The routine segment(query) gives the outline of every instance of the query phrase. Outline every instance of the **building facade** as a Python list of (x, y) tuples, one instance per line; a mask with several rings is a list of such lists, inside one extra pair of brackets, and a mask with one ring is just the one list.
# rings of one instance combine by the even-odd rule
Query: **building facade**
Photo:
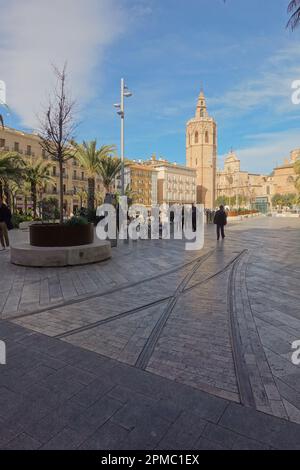
[[(49, 173), (53, 180), (47, 183), (40, 191), (40, 199), (52, 197), (58, 198), (59, 179), (59, 167), (57, 162), (50, 156), (45, 153), (41, 147), (38, 135), (27, 133), (6, 127), (3, 130), (0, 126), (0, 151), (8, 151), (15, 152), (26, 161), (35, 160), (33, 161), (42, 160), (49, 164)], [(65, 162), (63, 169), (64, 191), (64, 207), (67, 215), (73, 213), (83, 204), (87, 190), (87, 178), (84, 170), (75, 159), (71, 159)], [(96, 177), (96, 195), (104, 195), (104, 189), (100, 177)], [(17, 193), (17, 208), (24, 210), (25, 200), (21, 190), (19, 196)], [(28, 208), (31, 205), (29, 201)]]
[(215, 207), (216, 191), (216, 177), (217, 155), (217, 125), (213, 118), (209, 116), (207, 111), (206, 100), (203, 92), (201, 90), (197, 104), (195, 117), (188, 121), (186, 127), (186, 161), (187, 167), (195, 169), (197, 174), (197, 203), (203, 203), (207, 209)]
[(152, 167), (157, 172), (157, 199), (159, 204), (165, 203), (169, 205), (178, 204), (191, 204), (196, 203), (197, 197), (197, 174), (195, 169), (174, 163), (170, 163), (169, 161), (162, 159), (158, 159), (153, 155), (151, 159), (146, 162), (147, 165)]
[(226, 157), (223, 170), (217, 170), (216, 186), (217, 190), (216, 191), (217, 199), (223, 196), (229, 197), (232, 206), (239, 206), (243, 204), (249, 206), (255, 203), (257, 197), (265, 197), (267, 193), (266, 185), (268, 177), (264, 175), (251, 173), (241, 170), (241, 166), (240, 161), (234, 152), (230, 152), (228, 156)]
[(297, 177), (294, 166), (297, 160), (300, 159), (300, 148), (295, 150), (291, 151), (289, 158), (285, 159), (283, 164), (278, 166), (273, 170), (272, 177), (272, 182), (274, 189), (274, 193), (283, 195), (288, 194), (292, 194), (297, 193), (296, 185)]
[(296, 186), (298, 176), (295, 171), (295, 163), (300, 157), (300, 149), (296, 149), (291, 152), (289, 158), (285, 159), (283, 164), (276, 167), (270, 175), (257, 174), (241, 171), (240, 165), (240, 161), (234, 152), (230, 152), (225, 161), (223, 170), (218, 170), (216, 183), (217, 189), (217, 198), (224, 196), (229, 197), (231, 206), (239, 206), (243, 205), (259, 207), (261, 203), (270, 210), (272, 207), (272, 199), (275, 194), (285, 195), (298, 193)]
[(157, 204), (157, 172), (152, 168), (145, 164), (141, 161), (142, 162), (130, 162), (126, 163), (124, 174), (124, 179), (125, 189), (129, 188), (132, 195), (133, 202), (136, 204), (140, 204), (150, 208), (152, 204)]

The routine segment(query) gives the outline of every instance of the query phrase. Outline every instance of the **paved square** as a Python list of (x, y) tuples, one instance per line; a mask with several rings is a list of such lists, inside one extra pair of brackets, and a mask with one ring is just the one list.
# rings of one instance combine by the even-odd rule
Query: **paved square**
[[(88, 267), (54, 269), (34, 269), (11, 266), (8, 253), (0, 253), (0, 261), (4, 275), (0, 281), (0, 339), (7, 342), (8, 364), (0, 367), (0, 448), (13, 448), (184, 449), (223, 448), (300, 448), (300, 366), (292, 365), (292, 342), (300, 339), (299, 283), (300, 277), (300, 219), (262, 218), (228, 226), (227, 237), (224, 242), (215, 242), (214, 226), (207, 227), (205, 248), (200, 252), (185, 252), (183, 243), (178, 241), (142, 241), (119, 245), (113, 252), (113, 260)], [(17, 232), (12, 237), (26, 236)]]

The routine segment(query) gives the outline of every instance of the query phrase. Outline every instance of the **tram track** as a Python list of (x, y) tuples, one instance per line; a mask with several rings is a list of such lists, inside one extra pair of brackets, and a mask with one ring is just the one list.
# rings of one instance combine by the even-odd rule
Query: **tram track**
[[(48, 305), (30, 312), (24, 312), (4, 318), (2, 318), (9, 321), (16, 320), (36, 315), (61, 308), (82, 303), (91, 300), (107, 296), (122, 291), (136, 287), (142, 284), (150, 282), (176, 273), (198, 262), (203, 256), (202, 256), (178, 266), (171, 269), (147, 278), (141, 279), (137, 281), (130, 283), (123, 284), (107, 290), (103, 292), (95, 292), (91, 294), (84, 295), (78, 296), (76, 298), (63, 302), (59, 302), (52, 305)], [(207, 252), (213, 254), (217, 249), (213, 249)]]
[(243, 300), (237, 300), (237, 277), (239, 264), (244, 256), (250, 251), (244, 250), (233, 265), (229, 275), (227, 293), (227, 308), (229, 319), (229, 325), (230, 339), (235, 370), (238, 389), (241, 403), (245, 406), (255, 408), (255, 401), (251, 385), (247, 366), (244, 360), (243, 347), (239, 324), (239, 318), (242, 312), (238, 309), (243, 309)]
[[(102, 293), (93, 294), (83, 299), (75, 299), (60, 306), (63, 307), (88, 301), (88, 300), (103, 297), (114, 294), (119, 291), (141, 285), (174, 273), (179, 272), (189, 267), (189, 270), (176, 288), (173, 294), (163, 297), (109, 317), (100, 319), (89, 324), (63, 332), (54, 336), (57, 339), (66, 340), (78, 334), (93, 330), (99, 327), (130, 316), (154, 307), (166, 304), (161, 314), (153, 327), (151, 332), (134, 365), (137, 369), (146, 370), (166, 324), (178, 302), (181, 297), (229, 271), (228, 284), (227, 306), (229, 326), (229, 332), (240, 400), (244, 405), (253, 407), (255, 404), (247, 369), (243, 361), (242, 348), (237, 315), (238, 313), (236, 302), (236, 284), (237, 268), (242, 259), (250, 251), (246, 250), (239, 251), (234, 257), (229, 260), (223, 268), (208, 276), (204, 279), (189, 286), (189, 284), (201, 266), (213, 256), (217, 249), (212, 249), (204, 255), (180, 266), (146, 279), (142, 280)], [(59, 308), (56, 304), (51, 309), (47, 308), (29, 314), (19, 315), (9, 319), (16, 320)]]
[(200, 267), (204, 263), (212, 256), (215, 250), (213, 250), (196, 261), (191, 269), (177, 287), (174, 294), (142, 305), (126, 311), (84, 326), (61, 333), (54, 337), (58, 339), (66, 339), (77, 334), (92, 330), (105, 324), (108, 324), (120, 319), (125, 318), (147, 309), (167, 303), (167, 304), (152, 330), (147, 341), (144, 346), (135, 364), (135, 367), (145, 370), (147, 366), (163, 330), (168, 320), (178, 301), (181, 296), (219, 276), (226, 272), (236, 264), (248, 250), (243, 250), (227, 263), (223, 268), (212, 275), (189, 287), (187, 287), (189, 283)]

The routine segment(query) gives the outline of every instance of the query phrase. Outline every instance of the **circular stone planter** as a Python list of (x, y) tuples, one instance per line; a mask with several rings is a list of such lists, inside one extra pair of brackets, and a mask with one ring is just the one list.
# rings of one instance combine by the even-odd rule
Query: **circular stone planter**
[(29, 226), (30, 242), (30, 246), (41, 247), (66, 247), (86, 245), (92, 244), (94, 240), (94, 228), (93, 224), (79, 225), (51, 224), (32, 224)]
[(111, 246), (110, 242), (96, 240), (94, 243), (86, 245), (69, 247), (40, 247), (32, 246), (28, 243), (23, 243), (12, 246), (10, 250), (11, 263), (18, 265), (30, 267), (56, 267), (77, 266), (87, 264), (97, 263), (109, 259), (111, 256)]

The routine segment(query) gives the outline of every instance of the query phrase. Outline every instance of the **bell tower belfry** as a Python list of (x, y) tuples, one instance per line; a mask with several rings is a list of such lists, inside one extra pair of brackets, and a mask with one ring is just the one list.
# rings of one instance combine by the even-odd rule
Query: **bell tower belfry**
[(213, 118), (209, 116), (207, 109), (205, 96), (201, 90), (197, 103), (195, 117), (187, 122), (186, 131), (186, 162), (188, 167), (197, 169), (197, 203), (203, 203), (206, 208), (213, 209), (215, 206), (216, 192), (216, 173), (217, 151), (217, 125)]

